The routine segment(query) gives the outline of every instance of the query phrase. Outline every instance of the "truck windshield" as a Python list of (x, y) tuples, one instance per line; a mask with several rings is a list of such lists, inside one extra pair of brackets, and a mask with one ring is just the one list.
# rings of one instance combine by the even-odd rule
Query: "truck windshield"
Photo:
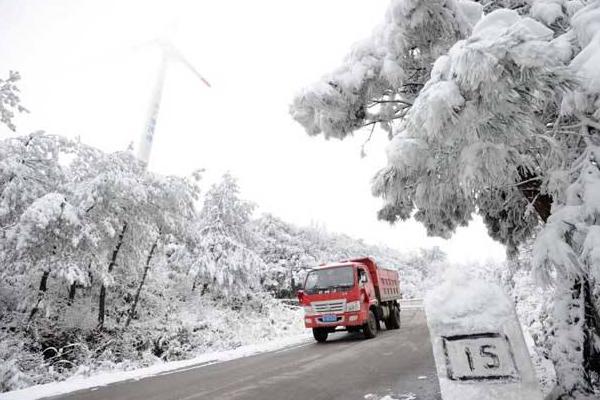
[(307, 293), (314, 293), (321, 290), (334, 289), (350, 288), (354, 286), (354, 277), (353, 268), (350, 266), (346, 266), (342, 267), (338, 267), (316, 270), (309, 273), (306, 280), (305, 288), (304, 288)]

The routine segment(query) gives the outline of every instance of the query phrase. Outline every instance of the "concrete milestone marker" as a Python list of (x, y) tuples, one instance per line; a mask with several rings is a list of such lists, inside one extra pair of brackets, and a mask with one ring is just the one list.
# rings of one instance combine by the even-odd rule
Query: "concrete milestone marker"
[(499, 286), (470, 278), (461, 274), (450, 278), (428, 294), (425, 300), (425, 306), (441, 392), (443, 400), (543, 400), (513, 304)]

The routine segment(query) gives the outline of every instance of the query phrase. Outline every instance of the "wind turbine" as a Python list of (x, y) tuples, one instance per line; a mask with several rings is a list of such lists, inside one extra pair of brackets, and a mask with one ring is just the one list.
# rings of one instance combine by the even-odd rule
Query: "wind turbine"
[(138, 144), (137, 156), (147, 167), (152, 148), (157, 120), (164, 86), (165, 78), (168, 66), (171, 61), (179, 61), (185, 66), (203, 83), (210, 88), (210, 84), (193, 66), (174, 45), (170, 40), (163, 39), (154, 41), (161, 51), (161, 58), (158, 71), (149, 106), (145, 128)]

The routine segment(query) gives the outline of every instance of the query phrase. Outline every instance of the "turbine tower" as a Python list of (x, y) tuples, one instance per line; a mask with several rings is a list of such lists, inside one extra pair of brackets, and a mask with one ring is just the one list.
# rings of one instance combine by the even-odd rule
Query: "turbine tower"
[(158, 117), (165, 79), (168, 66), (171, 61), (179, 61), (185, 66), (203, 83), (210, 88), (210, 83), (204, 78), (169, 40), (157, 40), (156, 42), (161, 52), (161, 57), (157, 76), (153, 90), (147, 118), (145, 128), (138, 144), (137, 157), (143, 162), (148, 165), (150, 155), (153, 143), (157, 119)]

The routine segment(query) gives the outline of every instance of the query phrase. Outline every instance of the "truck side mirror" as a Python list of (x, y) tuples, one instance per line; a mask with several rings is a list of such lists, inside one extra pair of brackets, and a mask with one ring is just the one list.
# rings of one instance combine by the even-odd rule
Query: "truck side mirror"
[(303, 290), (298, 290), (297, 293), (297, 297), (299, 301), (300, 304), (302, 304), (305, 296), (305, 294)]

